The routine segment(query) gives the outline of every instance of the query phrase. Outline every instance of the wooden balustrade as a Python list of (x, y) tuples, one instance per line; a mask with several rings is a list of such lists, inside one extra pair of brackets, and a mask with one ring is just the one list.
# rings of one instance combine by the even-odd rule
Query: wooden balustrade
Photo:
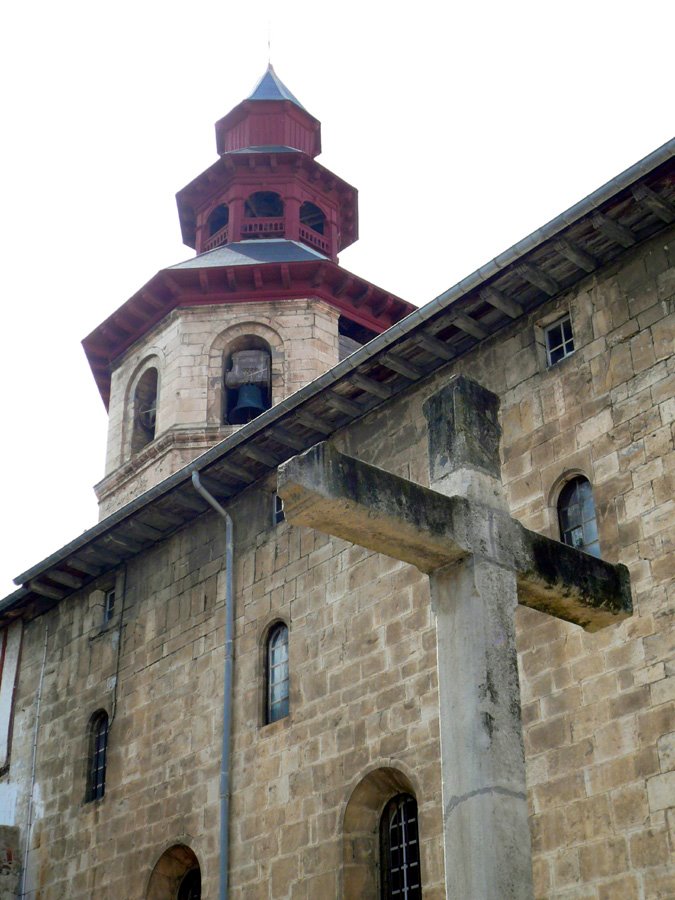
[(329, 249), (329, 242), (325, 237), (317, 232), (302, 225), (300, 225), (299, 234), (300, 239), (310, 244), (323, 252), (328, 253)]
[(285, 221), (283, 217), (258, 217), (254, 218), (246, 219), (242, 222), (241, 232), (243, 238), (244, 235), (262, 235), (260, 234), (272, 235), (276, 237), (283, 237), (285, 232)]
[(228, 225), (225, 226), (209, 237), (205, 242), (202, 253), (208, 251), (227, 243), (228, 239)]

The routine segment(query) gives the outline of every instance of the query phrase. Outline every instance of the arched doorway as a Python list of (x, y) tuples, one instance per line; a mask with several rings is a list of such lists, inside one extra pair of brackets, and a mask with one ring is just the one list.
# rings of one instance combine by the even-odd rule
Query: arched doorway
[(201, 870), (196, 856), (190, 848), (183, 844), (176, 844), (165, 851), (160, 858), (154, 868), (150, 878), (146, 895), (146, 900), (201, 900)]

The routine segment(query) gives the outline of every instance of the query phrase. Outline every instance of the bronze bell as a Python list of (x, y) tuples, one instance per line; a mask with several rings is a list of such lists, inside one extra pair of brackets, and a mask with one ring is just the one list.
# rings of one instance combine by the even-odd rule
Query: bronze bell
[(264, 401), (261, 386), (254, 384), (242, 384), (238, 391), (237, 400), (236, 405), (229, 415), (228, 418), (230, 424), (244, 424), (250, 421), (268, 408)]

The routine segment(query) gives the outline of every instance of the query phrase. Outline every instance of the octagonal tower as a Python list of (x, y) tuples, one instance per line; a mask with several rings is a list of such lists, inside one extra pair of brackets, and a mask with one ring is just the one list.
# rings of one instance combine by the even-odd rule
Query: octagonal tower
[(183, 241), (198, 252), (194, 258), (160, 271), (82, 342), (109, 416), (105, 477), (96, 487), (102, 518), (128, 502), (264, 411), (331, 368), (344, 356), (409, 313), (414, 307), (338, 266), (337, 253), (357, 239), (357, 191), (314, 160), (321, 148), (320, 123), (304, 109), (269, 66), (251, 95), (215, 124), (219, 160), (176, 194)]

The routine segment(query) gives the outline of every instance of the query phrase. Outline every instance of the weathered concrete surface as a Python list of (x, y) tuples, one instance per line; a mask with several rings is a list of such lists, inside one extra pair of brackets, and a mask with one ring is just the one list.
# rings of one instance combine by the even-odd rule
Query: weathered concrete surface
[(531, 856), (515, 638), (516, 583), (513, 573), (485, 559), (469, 557), (462, 562), (431, 574), (430, 581), (437, 631), (446, 890), (448, 898), (483, 898), (487, 900), (528, 900), (533, 897)]
[(473, 553), (462, 562), (430, 574), (430, 583), (437, 633), (446, 897), (531, 900), (534, 894), (516, 644), (515, 613), (518, 602), (516, 579), (509, 559), (517, 532), (509, 516), (500, 475), (498, 397), (476, 382), (462, 375), (454, 377), (422, 406), (427, 423), (430, 483), (435, 493), (461, 495)]
[(465, 375), (457, 375), (452, 377), (446, 386), (428, 399), (422, 407), (429, 427), (428, 432), (430, 472), (430, 481), (436, 485), (448, 474), (466, 467), (474, 471), (482, 471), (499, 481), (501, 470), (499, 452), (499, 443), (501, 431), (498, 420), (499, 400), (496, 395)]
[(281, 465), (278, 475), (278, 491), (284, 502), (286, 517), (292, 523), (312, 527), (410, 563), (427, 574), (473, 553), (517, 572), (520, 603), (557, 615), (592, 632), (631, 615), (630, 587), (625, 567), (608, 563), (529, 531), (503, 511), (459, 497), (448, 497), (345, 455), (324, 442)]
[(462, 534), (462, 526), (452, 529), (455, 518), (462, 518), (461, 509), (454, 515), (455, 504), (439, 494), (340, 453), (325, 441), (281, 465), (278, 474), (278, 492), (284, 502), (284, 511), (288, 521), (318, 529), (412, 564), (427, 573), (460, 559), (469, 550), (452, 534)]

